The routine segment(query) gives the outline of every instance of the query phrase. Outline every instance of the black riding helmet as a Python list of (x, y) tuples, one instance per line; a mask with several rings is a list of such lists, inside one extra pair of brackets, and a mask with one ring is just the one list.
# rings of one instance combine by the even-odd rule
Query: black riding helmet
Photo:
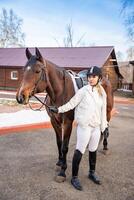
[(102, 76), (101, 68), (100, 68), (96, 66), (93, 66), (89, 68), (87, 72), (87, 77), (91, 76), (91, 75), (95, 76), (94, 75), (99, 77), (100, 79)]

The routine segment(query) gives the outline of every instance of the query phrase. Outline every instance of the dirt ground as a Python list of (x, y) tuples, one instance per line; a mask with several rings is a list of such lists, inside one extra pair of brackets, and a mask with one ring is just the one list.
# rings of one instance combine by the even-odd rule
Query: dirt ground
[(15, 133), (11, 133), (6, 135), (0, 136), (0, 200), (73, 200), (134, 200), (134, 105), (129, 105), (125, 104), (123, 105), (115, 105), (119, 112), (117, 115), (112, 118), (110, 125), (109, 150), (109, 154), (105, 156), (102, 152), (102, 145), (100, 145), (98, 152), (97, 167), (96, 171), (102, 181), (102, 185), (98, 186), (93, 183), (87, 178), (88, 170), (88, 150), (84, 155), (80, 166), (79, 177), (84, 189), (83, 191), (78, 191), (73, 188), (70, 183), (71, 175), (71, 163), (76, 141), (76, 129), (73, 130), (69, 147), (67, 177), (66, 182), (60, 183), (55, 182), (55, 164), (57, 160), (57, 150), (54, 131), (50, 129), (30, 131)]

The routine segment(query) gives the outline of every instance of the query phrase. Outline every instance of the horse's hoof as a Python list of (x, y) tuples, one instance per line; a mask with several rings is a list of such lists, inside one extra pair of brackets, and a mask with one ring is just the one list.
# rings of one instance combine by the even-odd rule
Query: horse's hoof
[(61, 183), (65, 181), (66, 179), (66, 177), (60, 176), (56, 176), (55, 179), (56, 182)]
[(61, 168), (61, 166), (56, 165), (55, 170), (56, 172), (60, 172)]
[(110, 154), (108, 149), (103, 149), (103, 151), (102, 151), (104, 155), (109, 155)]

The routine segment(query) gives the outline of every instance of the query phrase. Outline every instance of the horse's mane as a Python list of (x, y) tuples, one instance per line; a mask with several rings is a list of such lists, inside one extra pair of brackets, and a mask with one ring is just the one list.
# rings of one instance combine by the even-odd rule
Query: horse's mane
[(67, 72), (67, 70), (63, 67), (59, 66), (48, 60), (46, 60), (48, 67), (51, 66), (52, 69), (53, 67), (53, 69), (60, 79), (63, 79), (64, 75), (65, 77), (65, 73), (67, 74), (66, 75), (69, 74), (65, 72)]

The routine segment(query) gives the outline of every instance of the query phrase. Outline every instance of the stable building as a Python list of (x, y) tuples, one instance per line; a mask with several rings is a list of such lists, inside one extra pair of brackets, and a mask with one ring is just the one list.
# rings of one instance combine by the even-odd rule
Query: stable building
[(123, 76), (122, 84), (121, 89), (124, 90), (129, 90), (131, 91), (133, 87), (134, 77), (134, 65), (132, 61), (127, 61), (123, 62), (119, 62), (118, 65), (119, 65), (119, 69), (121, 73)]
[[(79, 72), (83, 70), (87, 69), (92, 66), (98, 66), (102, 68), (103, 75), (105, 76), (111, 81), (114, 92), (118, 88), (123, 77), (122, 76), (119, 71), (118, 63), (117, 62), (115, 53), (114, 48), (113, 46), (95, 46), (93, 47), (61, 47), (39, 48), (40, 51), (43, 57), (48, 60), (63, 68), (72, 70), (76, 72)], [(27, 60), (25, 53), (25, 48), (0, 48), (0, 90), (16, 90), (18, 87), (22, 79), (23, 75), (23, 68), (26, 64)], [(35, 48), (29, 48), (30, 52), (34, 54)]]

